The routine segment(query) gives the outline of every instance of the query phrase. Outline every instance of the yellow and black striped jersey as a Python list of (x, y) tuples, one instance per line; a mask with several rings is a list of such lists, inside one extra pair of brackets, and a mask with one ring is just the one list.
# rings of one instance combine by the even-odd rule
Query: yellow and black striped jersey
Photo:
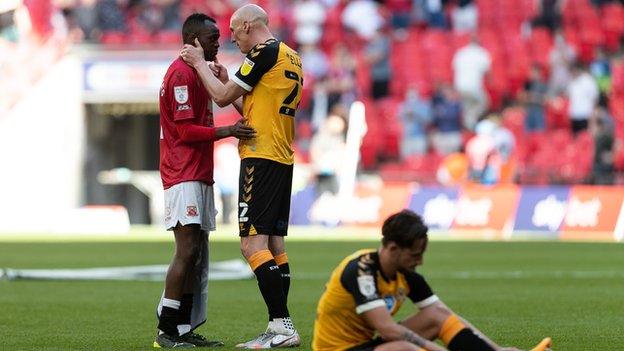
[(404, 271), (398, 272), (394, 278), (385, 277), (380, 268), (378, 252), (372, 249), (359, 251), (344, 259), (333, 272), (318, 305), (314, 329), (312, 348), (316, 351), (335, 351), (346, 350), (371, 340), (375, 336), (375, 331), (360, 314), (379, 307), (386, 307), (392, 316), (396, 313), (404, 302), (406, 297), (413, 301), (419, 308), (423, 308), (439, 300), (422, 276), (415, 272)]
[(295, 113), (302, 95), (303, 75), (301, 60), (298, 53), (283, 43), (275, 39), (270, 39), (264, 43), (256, 45), (248, 54), (232, 80), (248, 92), (243, 98), (243, 113), (246, 124), (254, 128), (257, 133), (254, 139), (239, 142), (239, 152), (241, 159), (251, 157), (268, 159), (285, 164), (293, 164), (294, 160), (292, 145), (295, 132)]

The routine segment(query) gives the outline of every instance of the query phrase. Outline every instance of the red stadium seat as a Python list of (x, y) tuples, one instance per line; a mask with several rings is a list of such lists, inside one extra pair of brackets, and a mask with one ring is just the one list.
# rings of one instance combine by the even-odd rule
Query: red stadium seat
[(154, 42), (162, 44), (171, 44), (178, 45), (182, 42), (181, 35), (178, 31), (162, 31), (154, 35)]
[(545, 114), (546, 120), (546, 125), (548, 129), (554, 129), (559, 128), (570, 129), (570, 121), (567, 110), (568, 110), (569, 100), (562, 98), (554, 98), (556, 99), (549, 100), (546, 104)]
[(105, 45), (117, 45), (122, 44), (126, 42), (126, 37), (125, 33), (121, 32), (104, 32), (100, 38), (100, 42)]

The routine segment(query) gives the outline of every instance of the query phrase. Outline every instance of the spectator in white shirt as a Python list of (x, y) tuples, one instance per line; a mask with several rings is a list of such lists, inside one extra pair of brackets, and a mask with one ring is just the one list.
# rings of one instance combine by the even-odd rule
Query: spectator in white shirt
[(294, 3), (293, 14), (296, 23), (295, 38), (298, 44), (303, 45), (315, 44), (320, 40), (322, 33), (322, 26), (325, 21), (326, 15), (325, 9), (321, 3), (315, 0), (299, 0)]
[(599, 99), (599, 91), (597, 83), (581, 63), (575, 63), (572, 69), (572, 79), (568, 87), (569, 106), (568, 113), (571, 120), (571, 124), (572, 130), (575, 135), (587, 129), (588, 127), (588, 121)]
[(453, 58), (454, 80), (455, 89), (460, 93), (464, 113), (463, 117), (464, 125), (467, 129), (474, 130), (475, 125), (479, 118), (488, 109), (488, 100), (484, 85), (484, 80), (490, 69), (491, 63), (491, 59), (489, 54), (483, 47), (479, 45), (478, 38), (473, 36), (471, 42), (457, 51)]
[(355, 32), (359, 36), (364, 39), (371, 39), (383, 25), (384, 21), (379, 11), (379, 5), (375, 2), (371, 0), (353, 0), (348, 3), (342, 13), (342, 22), (345, 27)]

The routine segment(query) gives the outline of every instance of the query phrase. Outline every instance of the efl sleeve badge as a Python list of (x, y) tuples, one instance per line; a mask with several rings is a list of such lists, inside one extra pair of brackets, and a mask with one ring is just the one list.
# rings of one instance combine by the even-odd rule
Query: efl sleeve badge
[(254, 65), (255, 65), (255, 62), (254, 62), (248, 58), (245, 58), (245, 59), (241, 67), (240, 71), (243, 76), (247, 76), (251, 71), (252, 70)]
[(174, 86), (174, 96), (176, 101), (181, 104), (186, 103), (188, 100), (188, 88), (185, 84), (184, 86)]

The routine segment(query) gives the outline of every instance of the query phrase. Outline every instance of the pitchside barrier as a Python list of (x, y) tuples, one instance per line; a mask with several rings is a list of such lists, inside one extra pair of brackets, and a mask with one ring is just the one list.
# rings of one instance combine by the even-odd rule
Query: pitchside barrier
[(546, 239), (612, 241), (624, 241), (624, 187), (606, 186), (554, 186), (542, 187), (507, 185), (493, 186), (471, 185), (453, 188), (422, 186), (406, 183), (387, 183), (382, 185), (355, 188), (355, 196), (349, 199), (342, 199), (326, 194), (317, 199), (313, 188), (307, 188), (293, 195), (291, 214), (291, 223), (301, 225), (315, 224), (379, 226), (386, 216), (403, 208), (409, 208), (422, 215), (431, 230), (432, 236), (446, 236), (459, 239), (480, 238), (497, 240), (516, 239)]

